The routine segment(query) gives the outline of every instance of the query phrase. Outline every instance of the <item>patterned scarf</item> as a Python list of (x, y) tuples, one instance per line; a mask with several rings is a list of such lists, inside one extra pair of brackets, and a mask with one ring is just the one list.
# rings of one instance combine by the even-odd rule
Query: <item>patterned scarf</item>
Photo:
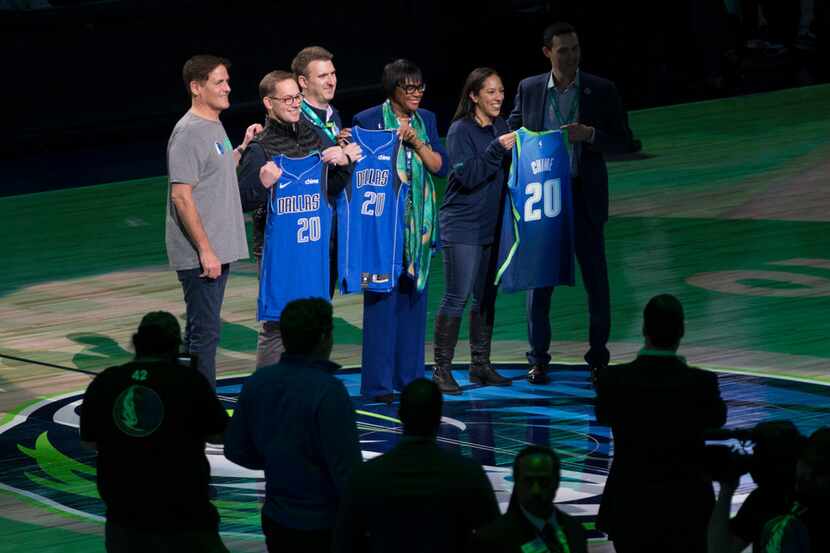
[[(429, 273), (432, 252), (437, 241), (437, 232), (436, 193), (431, 174), (427, 171), (419, 157), (409, 147), (401, 147), (398, 152), (396, 167), (399, 178), (410, 186), (410, 192), (406, 207), (404, 240), (405, 244), (404, 259), (407, 273), (416, 280), (417, 291), (422, 291), (426, 285)], [(384, 129), (397, 129), (400, 125), (388, 99), (382, 106), (384, 125)], [(429, 140), (423, 120), (416, 111), (410, 120), (410, 124), (416, 132), (419, 139), (428, 144)]]

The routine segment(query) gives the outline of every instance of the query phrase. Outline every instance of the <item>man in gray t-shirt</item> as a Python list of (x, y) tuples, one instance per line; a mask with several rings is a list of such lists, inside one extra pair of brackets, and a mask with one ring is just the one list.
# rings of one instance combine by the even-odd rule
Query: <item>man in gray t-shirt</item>
[(215, 357), (221, 325), (220, 312), (231, 262), (249, 257), (246, 234), (237, 183), (236, 166), (249, 141), (261, 128), (260, 124), (249, 127), (242, 145), (234, 150), (219, 118), (220, 113), (229, 107), (228, 61), (217, 57), (199, 54), (186, 62), (183, 71), (184, 82), (191, 98), (191, 108), (176, 124), (168, 143), (167, 156), (169, 180), (166, 215), (166, 248), (171, 267), (176, 270), (183, 289), (187, 311), (185, 349), (196, 357), (199, 371), (215, 386)]

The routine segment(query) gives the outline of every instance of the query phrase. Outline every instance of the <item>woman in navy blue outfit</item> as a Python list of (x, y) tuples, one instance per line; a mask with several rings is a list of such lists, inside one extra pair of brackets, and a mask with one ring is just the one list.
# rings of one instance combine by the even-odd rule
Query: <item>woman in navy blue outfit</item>
[(446, 176), (448, 164), (446, 153), (439, 139), (435, 114), (419, 107), (426, 88), (420, 69), (409, 60), (397, 60), (384, 67), (383, 85), (388, 100), (353, 117), (353, 126), (369, 129), (397, 129), (401, 143), (395, 163), (398, 177), (410, 187), (404, 224), (404, 240), (403, 271), (391, 293), (364, 292), (362, 369), (361, 392), (362, 396), (386, 403), (392, 403), (394, 390), (402, 390), (408, 383), (424, 375), (424, 350), (427, 300), (427, 280), (437, 237), (437, 208), (433, 176)]
[(470, 340), (471, 360), (469, 375), (471, 382), (484, 385), (508, 385), (512, 382), (498, 374), (490, 363), (490, 349), (495, 313), (496, 287), (494, 283), (497, 252), (497, 229), (505, 194), (509, 153), (515, 143), (515, 137), (500, 114), (504, 96), (502, 81), (494, 69), (476, 68), (467, 78), (447, 139), (451, 169), (447, 190), (439, 215), (446, 287), (435, 322), (434, 359), (433, 379), (444, 393), (458, 395), (461, 391), (450, 370), (464, 309), (468, 298), (472, 297), (470, 313)]

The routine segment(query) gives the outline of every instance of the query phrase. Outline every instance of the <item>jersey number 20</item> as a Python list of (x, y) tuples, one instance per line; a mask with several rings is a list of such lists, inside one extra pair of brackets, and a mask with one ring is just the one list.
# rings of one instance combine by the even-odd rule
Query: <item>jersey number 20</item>
[(381, 192), (378, 193), (370, 191), (366, 191), (364, 194), (364, 200), (361, 206), (361, 214), (364, 215), (380, 217), (384, 211), (385, 199), (385, 193)]
[(297, 231), (297, 243), (306, 243), (319, 241), (321, 236), (321, 225), (319, 216), (315, 216), (311, 217), (298, 219), (297, 223), (299, 227)]
[[(525, 188), (525, 192), (528, 196), (524, 205), (524, 220), (528, 222), (541, 220), (543, 210), (545, 216), (549, 218), (556, 218), (561, 212), (561, 188), (560, 179), (548, 179), (544, 183), (536, 182), (528, 183)], [(544, 209), (537, 207), (541, 200)]]

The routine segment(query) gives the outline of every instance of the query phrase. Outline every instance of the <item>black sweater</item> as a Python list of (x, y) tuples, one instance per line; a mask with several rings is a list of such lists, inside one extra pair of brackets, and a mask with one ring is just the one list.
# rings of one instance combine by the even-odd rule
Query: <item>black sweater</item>
[[(266, 207), (269, 191), (260, 183), (259, 172), (262, 167), (275, 156), (284, 155), (291, 157), (302, 157), (324, 149), (321, 141), (312, 124), (302, 117), (296, 125), (286, 125), (269, 118), (264, 131), (254, 138), (246, 149), (240, 163), (238, 175), (240, 194), (243, 211), (254, 211), (253, 219), (254, 223), (253, 250), (254, 256), (261, 256), (266, 218)], [(351, 174), (351, 167), (329, 166), (327, 195), (330, 202), (346, 187)]]

